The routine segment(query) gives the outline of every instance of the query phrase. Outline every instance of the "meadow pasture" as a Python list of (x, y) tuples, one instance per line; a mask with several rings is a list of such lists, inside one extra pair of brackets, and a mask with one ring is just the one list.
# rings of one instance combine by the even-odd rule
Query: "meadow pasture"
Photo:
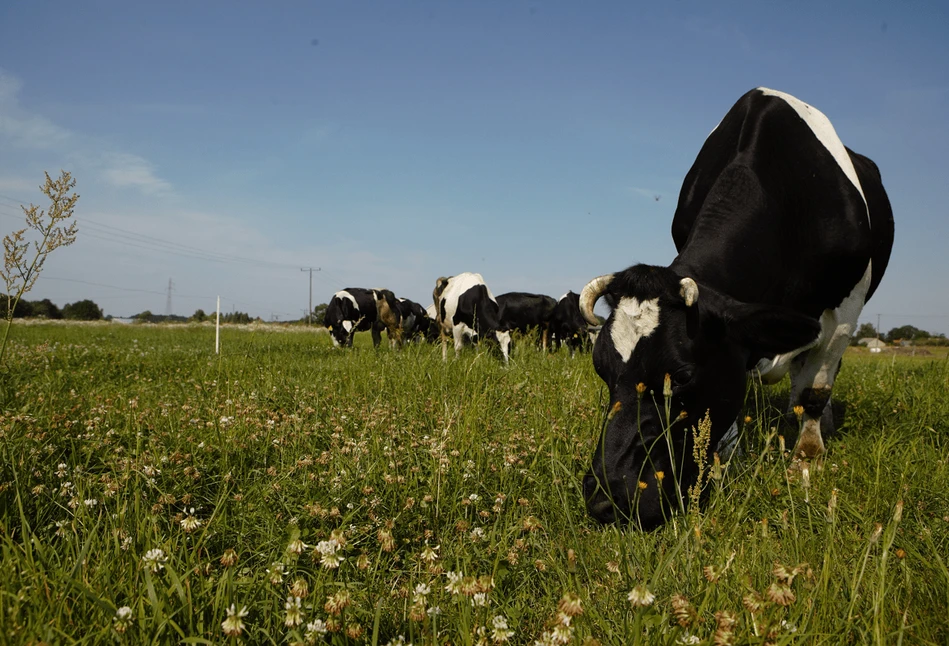
[(782, 449), (782, 387), (750, 387), (739, 456), (708, 471), (708, 499), (651, 534), (598, 525), (586, 515), (579, 487), (603, 421), (606, 392), (587, 355), (542, 355), (525, 342), (515, 347), (510, 365), (472, 349), (443, 364), (440, 347), (424, 345), (374, 351), (361, 333), (353, 351), (333, 349), (325, 332), (269, 327), (223, 329), (221, 356), (213, 354), (214, 329), (205, 326), (35, 325), (15, 324), (0, 383), (0, 643), (113, 643), (618, 644), (946, 644), (949, 637), (949, 364), (944, 356), (847, 355), (834, 393), (846, 414), (823, 462), (794, 470)]

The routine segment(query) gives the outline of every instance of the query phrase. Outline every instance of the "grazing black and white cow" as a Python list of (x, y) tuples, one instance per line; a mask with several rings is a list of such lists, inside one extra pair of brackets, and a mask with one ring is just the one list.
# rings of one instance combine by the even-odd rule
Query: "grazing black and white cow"
[(329, 329), (335, 346), (351, 347), (355, 332), (370, 330), (374, 346), (378, 347), (381, 342), (381, 331), (386, 330), (391, 345), (400, 346), (402, 337), (401, 318), (398, 300), (390, 290), (384, 289), (347, 288), (334, 294), (324, 315), (324, 326)]
[(419, 303), (403, 298), (398, 298), (398, 305), (401, 318), (401, 322), (403, 333), (403, 340), (407, 343), (420, 338), (424, 339), (428, 333), (430, 325), (434, 321), (429, 316), (426, 310)]
[(434, 303), (426, 307), (426, 313), (429, 319), (429, 326), (425, 333), (425, 339), (430, 342), (434, 343), (438, 341), (440, 336), (440, 328), (437, 319), (437, 309)]
[(500, 310), (500, 317), (502, 328), (526, 334), (532, 329), (539, 329), (542, 348), (546, 351), (549, 335), (549, 322), (557, 302), (551, 296), (520, 292), (510, 292), (497, 296), (497, 300)]
[[(582, 488), (589, 513), (601, 522), (631, 521), (646, 529), (656, 527), (681, 505), (687, 490), (697, 479), (692, 430), (708, 412), (711, 422), (710, 456), (742, 408), (748, 371), (755, 370), (769, 383), (791, 371), (791, 407), (803, 407), (802, 428), (794, 453), (800, 458), (823, 453), (822, 434), (832, 427), (830, 394), (842, 357), (864, 305), (879, 284), (889, 259), (894, 233), (892, 211), (877, 167), (871, 160), (846, 148), (823, 113), (788, 94), (759, 87), (743, 96), (708, 137), (684, 181), (671, 229), (678, 254), (668, 267), (638, 265), (591, 281), (580, 294), (581, 311), (592, 324), (594, 303), (604, 295), (613, 308), (593, 350), (594, 367), (610, 389), (610, 413)], [(671, 408), (668, 420), (663, 410), (666, 392)]]
[(579, 302), (579, 294), (569, 291), (559, 299), (550, 318), (549, 327), (551, 339), (556, 352), (562, 344), (567, 344), (572, 356), (577, 350), (590, 347), (591, 343), (599, 329), (599, 325), (590, 327), (580, 311)]
[(433, 295), (433, 301), (436, 307), (436, 316), (443, 348), (443, 360), (447, 360), (447, 339), (449, 334), (453, 336), (456, 356), (458, 355), (463, 344), (464, 336), (472, 336), (478, 339), (492, 339), (498, 341), (505, 363), (509, 360), (510, 332), (501, 326), (499, 305), (480, 274), (467, 272), (450, 277), (437, 279)]

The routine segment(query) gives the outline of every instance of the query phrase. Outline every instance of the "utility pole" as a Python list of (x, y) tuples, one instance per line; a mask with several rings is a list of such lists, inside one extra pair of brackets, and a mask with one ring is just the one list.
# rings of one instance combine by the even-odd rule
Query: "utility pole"
[(877, 328), (876, 326), (877, 334), (877, 339), (881, 338), (880, 337), (880, 313), (878, 313), (877, 316)]
[(171, 278), (169, 278), (167, 290), (166, 306), (165, 311), (166, 316), (170, 317), (172, 313), (172, 295), (173, 283)]
[(307, 325), (311, 325), (312, 310), (313, 312), (312, 301), (312, 277), (313, 271), (320, 271), (320, 267), (306, 267), (299, 270), (309, 272), (309, 307), (307, 311)]

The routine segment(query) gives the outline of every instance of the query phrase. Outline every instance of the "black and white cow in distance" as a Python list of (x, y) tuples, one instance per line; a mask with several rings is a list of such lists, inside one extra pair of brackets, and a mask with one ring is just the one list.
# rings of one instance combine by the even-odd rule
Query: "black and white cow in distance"
[[(581, 291), (580, 310), (592, 324), (594, 303), (603, 295), (614, 308), (594, 347), (593, 365), (610, 390), (609, 415), (583, 486), (588, 512), (601, 522), (631, 521), (646, 529), (660, 525), (679, 506), (698, 471), (692, 457), (692, 429), (709, 412), (711, 431), (710, 456), (742, 408), (748, 371), (755, 370), (769, 383), (791, 371), (791, 407), (803, 406), (802, 429), (794, 452), (797, 457), (813, 457), (823, 452), (822, 434), (832, 426), (830, 395), (842, 356), (864, 305), (878, 286), (889, 259), (894, 232), (891, 208), (875, 163), (843, 146), (829, 120), (818, 110), (789, 95), (760, 87), (744, 95), (710, 134), (684, 180), (671, 230), (678, 254), (668, 267), (638, 265), (593, 280)], [(672, 410), (668, 420), (662, 412), (666, 391)]]
[(459, 353), (465, 336), (475, 336), (479, 339), (492, 339), (498, 342), (505, 361), (508, 362), (511, 337), (510, 332), (501, 326), (499, 305), (480, 274), (467, 272), (450, 277), (442, 277), (437, 280), (433, 295), (443, 352), (443, 360), (447, 360), (447, 339), (449, 334), (453, 337), (456, 357)]
[(499, 295), (496, 299), (500, 309), (500, 320), (503, 328), (512, 331), (516, 330), (522, 334), (526, 334), (533, 329), (537, 329), (540, 333), (540, 339), (543, 350), (547, 349), (549, 334), (549, 322), (557, 303), (551, 296), (521, 292), (511, 292)]
[(405, 298), (397, 298), (400, 315), (404, 342), (410, 342), (418, 338), (425, 339), (429, 331), (430, 327), (434, 322), (429, 316), (426, 310), (418, 303)]
[(402, 338), (401, 317), (398, 300), (390, 290), (384, 289), (347, 288), (334, 294), (324, 315), (324, 326), (328, 328), (335, 346), (351, 347), (355, 331), (371, 331), (374, 346), (378, 347), (381, 342), (381, 331), (386, 330), (391, 345), (401, 346)]
[(579, 302), (579, 294), (569, 291), (558, 300), (549, 321), (550, 336), (555, 350), (559, 350), (561, 344), (567, 344), (572, 356), (578, 349), (589, 348), (601, 326), (590, 326), (580, 311)]

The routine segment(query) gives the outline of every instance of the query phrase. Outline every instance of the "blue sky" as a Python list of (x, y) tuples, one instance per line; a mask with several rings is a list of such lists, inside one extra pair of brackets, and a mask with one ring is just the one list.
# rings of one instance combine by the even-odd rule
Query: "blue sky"
[(314, 266), (313, 303), (324, 302), (342, 286), (385, 287), (427, 305), (437, 276), (480, 271), (494, 292), (531, 291), (559, 296), (593, 277), (639, 262), (669, 264), (675, 254), (669, 231), (679, 188), (704, 139), (738, 97), (759, 84), (794, 94), (827, 114), (845, 144), (877, 161), (894, 209), (897, 241), (886, 277), (861, 319), (888, 328), (906, 324), (949, 334), (946, 185), (949, 168), (949, 8), (915, 3), (735, 2), (589, 3), (537, 2), (4, 2), (0, 8), (0, 232), (20, 227), (17, 202), (44, 203), (36, 188), (46, 171), (70, 170), (78, 180), (79, 241), (53, 254), (29, 299), (50, 298), (59, 305), (89, 297), (115, 316), (164, 311), (169, 277), (175, 314), (214, 309), (214, 296), (222, 295), (222, 307), (280, 320), (300, 317), (308, 302), (308, 275), (299, 268)]

